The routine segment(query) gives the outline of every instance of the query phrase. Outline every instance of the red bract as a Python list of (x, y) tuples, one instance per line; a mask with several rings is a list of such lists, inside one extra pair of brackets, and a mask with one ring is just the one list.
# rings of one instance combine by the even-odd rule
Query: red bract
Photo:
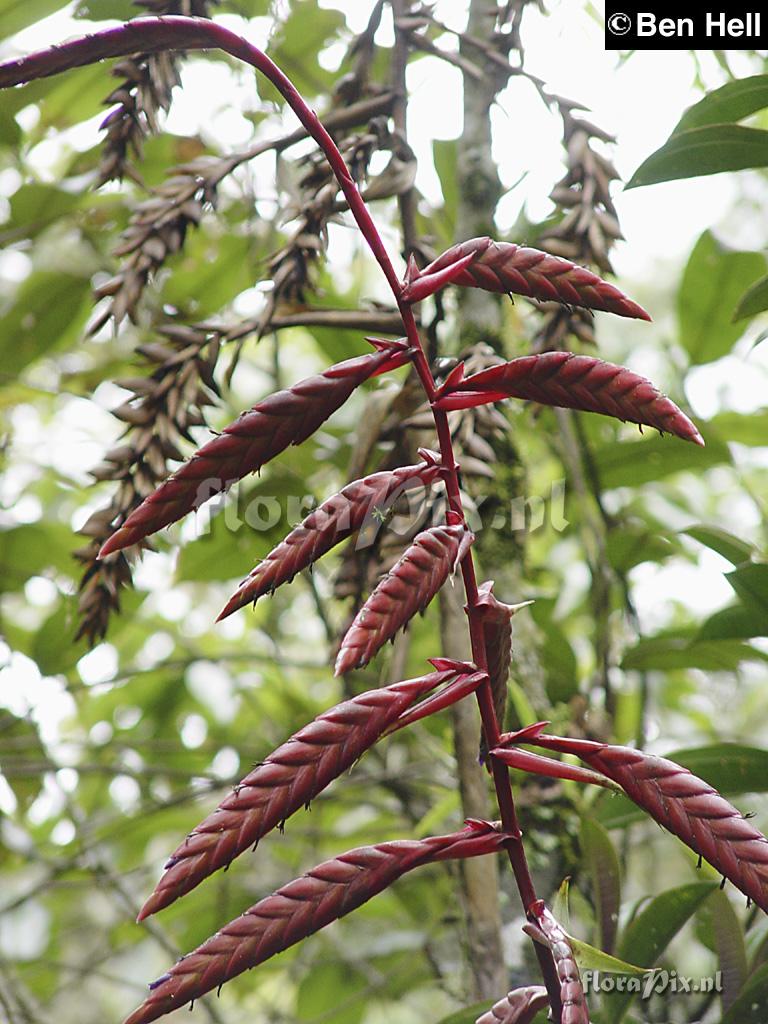
[(100, 557), (129, 546), (181, 518), (250, 473), (254, 472), (289, 446), (302, 443), (334, 412), (342, 406), (356, 388), (369, 378), (404, 364), (411, 357), (405, 342), (372, 341), (379, 351), (334, 365), (322, 373), (306, 379), (289, 388), (266, 397), (204, 446), (140, 505), (102, 547)]
[(343, 638), (336, 662), (335, 673), (339, 675), (365, 665), (388, 640), (419, 611), (423, 611), (467, 552), (474, 538), (463, 524), (430, 528), (420, 533), (392, 569), (379, 584), (367, 600)]
[(523, 927), (531, 937), (547, 945), (551, 951), (555, 962), (559, 982), (562, 1007), (561, 1024), (589, 1024), (589, 1015), (580, 975), (569, 937), (562, 928), (542, 901), (538, 900), (528, 911), (530, 924)]
[(540, 986), (529, 986), (511, 991), (502, 999), (495, 1003), (492, 1008), (477, 1019), (475, 1024), (531, 1024), (538, 1013), (548, 1007), (548, 999), (546, 989)]
[(425, 451), (425, 461), (418, 465), (402, 467), (393, 471), (381, 472), (350, 483), (319, 506), (274, 549), (265, 558), (252, 572), (229, 601), (219, 616), (219, 621), (246, 604), (272, 591), (310, 565), (333, 547), (360, 529), (371, 535), (365, 538), (368, 543), (372, 542), (386, 514), (401, 495), (411, 490), (431, 485), (441, 472), (439, 458)]
[(544, 726), (540, 723), (532, 737), (529, 731), (514, 742), (529, 742), (550, 749), (574, 754), (619, 785), (628, 796), (660, 823), (710, 863), (762, 909), (768, 912), (768, 840), (732, 805), (707, 783), (671, 760), (625, 747), (544, 735), (540, 731)]
[(139, 921), (169, 905), (215, 871), (230, 864), (233, 859), (315, 797), (333, 780), (345, 771), (420, 697), (463, 672), (471, 677), (474, 665), (453, 665), (448, 669), (361, 694), (328, 710), (298, 732), (247, 775), (212, 813), (177, 848), (165, 865), (166, 870), (153, 893), (140, 910)]
[(701, 445), (705, 444), (696, 427), (682, 411), (647, 379), (627, 369), (593, 357), (564, 352), (549, 352), (544, 354), (521, 357), (466, 378), (441, 393), (437, 407), (446, 410), (467, 408), (511, 397), (535, 401), (547, 405), (599, 413), (642, 425), (646, 425)]
[(386, 888), (407, 871), (419, 866), (449, 859), (462, 859), (496, 852), (509, 842), (509, 837), (488, 822), (469, 822), (466, 828), (457, 833), (414, 841), (396, 841), (355, 849), (323, 863), (259, 902), (173, 966), (170, 971), (151, 985), (151, 993), (144, 1003), (128, 1017), (125, 1024), (146, 1024), (218, 987), (230, 979), (262, 962), (355, 909)]
[[(513, 606), (499, 601), (493, 593), (493, 581), (488, 581), (480, 585), (477, 606), (482, 609), (483, 634), (485, 643), (488, 672), (498, 726), (503, 727), (507, 697), (507, 683), (510, 667), (512, 650), (511, 641), (511, 619), (516, 612), (530, 602)], [(480, 752), (483, 761), (487, 753), (487, 745), (482, 737)]]
[[(471, 239), (452, 247), (416, 275), (411, 269), (403, 295), (405, 301), (416, 302), (449, 283), (503, 293), (514, 293), (545, 301), (553, 301), (610, 312), (627, 317), (651, 320), (647, 312), (617, 289), (589, 270), (562, 258), (538, 250), (509, 243), (497, 243), (486, 237)], [(462, 266), (457, 271), (455, 265), (461, 262)], [(475, 253), (477, 258), (466, 262)]]

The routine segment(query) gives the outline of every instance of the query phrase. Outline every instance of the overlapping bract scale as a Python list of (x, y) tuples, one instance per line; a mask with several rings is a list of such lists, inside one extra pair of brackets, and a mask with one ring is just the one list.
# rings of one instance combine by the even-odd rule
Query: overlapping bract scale
[(561, 1024), (589, 1024), (589, 1012), (578, 967), (569, 937), (551, 913), (542, 900), (538, 900), (528, 911), (529, 924), (523, 928), (532, 938), (547, 945), (552, 953), (560, 986), (561, 1014)]
[(371, 533), (370, 542), (387, 514), (399, 497), (411, 490), (430, 486), (441, 473), (439, 457), (425, 453), (425, 460), (419, 464), (377, 473), (350, 483), (319, 506), (257, 565), (230, 600), (219, 616), (221, 620), (236, 610), (270, 592), (309, 566), (339, 543), (360, 530)]
[(319, 865), (260, 901), (174, 965), (169, 971), (150, 986), (150, 995), (127, 1019), (125, 1024), (146, 1024), (203, 995), (349, 913), (389, 886), (402, 875), (416, 867), (448, 859), (462, 859), (498, 852), (511, 838), (489, 822), (470, 821), (464, 829), (456, 833), (413, 841), (403, 840), (354, 849)]
[(371, 377), (404, 364), (410, 358), (407, 346), (402, 342), (375, 341), (376, 352), (339, 363), (286, 389), (266, 397), (205, 445), (141, 504), (101, 548), (100, 557), (129, 546), (181, 518), (250, 473), (254, 472), (289, 446), (299, 444), (311, 436), (330, 415), (342, 406), (356, 388)]
[(479, 288), (495, 292), (513, 293), (545, 301), (554, 301), (613, 313), (621, 316), (650, 320), (648, 313), (616, 288), (589, 270), (568, 260), (536, 249), (509, 243), (494, 242), (489, 237), (478, 237), (453, 246), (421, 271), (411, 263), (405, 285), (404, 299), (411, 302), (419, 301), (447, 284)]
[(314, 798), (332, 781), (348, 769), (421, 697), (450, 680), (460, 681), (474, 672), (474, 665), (452, 662), (448, 668), (441, 668), (447, 662), (437, 661), (442, 670), (361, 694), (326, 711), (290, 738), (247, 775), (211, 814), (207, 816), (177, 848), (165, 865), (165, 872), (139, 914), (139, 921), (169, 905), (218, 869), (228, 866), (232, 860)]
[(418, 612), (423, 611), (443, 585), (467, 552), (474, 538), (463, 524), (432, 527), (419, 533), (403, 555), (368, 598), (344, 636), (337, 656), (335, 672), (339, 675), (365, 665), (388, 640)]
[(664, 395), (647, 379), (628, 369), (593, 357), (565, 352), (550, 352), (537, 355), (523, 356), (463, 379), (444, 389), (437, 404), (438, 408), (446, 410), (467, 408), (512, 397), (554, 406), (598, 413), (641, 425), (649, 426), (700, 445), (704, 443), (696, 427), (677, 405)]

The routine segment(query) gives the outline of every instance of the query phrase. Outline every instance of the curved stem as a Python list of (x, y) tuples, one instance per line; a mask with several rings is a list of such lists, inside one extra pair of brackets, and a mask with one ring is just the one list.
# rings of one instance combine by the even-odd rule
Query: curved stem
[[(346, 199), (351, 212), (396, 299), (413, 356), (414, 365), (429, 402), (434, 403), (436, 388), (411, 306), (402, 299), (403, 288), (373, 220), (332, 137), (280, 68), (262, 51), (223, 26), (209, 20), (175, 16), (142, 18), (20, 58), (0, 64), (0, 88), (15, 85), (111, 57), (171, 50), (220, 49), (258, 69), (277, 88), (310, 136), (322, 149)], [(503, 828), (516, 839), (506, 847), (525, 912), (529, 913), (537, 898), (524, 851), (507, 767), (492, 757), (491, 767)], [(487, 658), (474, 562), (471, 549), (460, 564), (467, 597), (467, 612), (473, 658), (479, 670), (487, 670)], [(465, 521), (456, 461), (446, 412), (432, 408), (445, 474), (445, 482), (449, 510)], [(476, 691), (484, 733), (490, 748), (497, 746), (500, 733), (489, 680)], [(562, 1014), (557, 976), (551, 954), (534, 943), (556, 1021), (560, 1021)]]

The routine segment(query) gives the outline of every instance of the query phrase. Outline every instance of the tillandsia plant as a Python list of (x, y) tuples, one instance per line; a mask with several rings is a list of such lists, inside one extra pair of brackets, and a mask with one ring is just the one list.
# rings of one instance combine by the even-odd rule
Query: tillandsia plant
[[(107, 572), (132, 548), (311, 436), (365, 381), (408, 365), (427, 405), (440, 450), (421, 449), (419, 463), (392, 467), (354, 481), (324, 501), (253, 569), (221, 612), (221, 618), (277, 589), (348, 537), (380, 529), (400, 496), (416, 488), (441, 490), (445, 519), (421, 528), (364, 602), (342, 637), (335, 662), (338, 676), (363, 667), (460, 572), (464, 586), (471, 661), (433, 657), (433, 672), (356, 695), (318, 716), (256, 766), (177, 848), (139, 915), (140, 921), (172, 904), (310, 802), (384, 736), (475, 695), (482, 723), (481, 759), (491, 776), (498, 803), (498, 821), (471, 820), (451, 834), (378, 843), (340, 853), (257, 902), (151, 983), (148, 998), (128, 1017), (128, 1024), (146, 1024), (202, 996), (357, 908), (413, 869), (444, 860), (505, 855), (511, 867), (544, 985), (512, 989), (477, 1019), (479, 1024), (530, 1022), (545, 1007), (555, 1024), (587, 1024), (589, 1011), (576, 960), (578, 946), (539, 896), (528, 865), (509, 770), (617, 789), (706, 860), (763, 910), (768, 911), (768, 841), (709, 785), (671, 761), (628, 748), (547, 734), (544, 722), (502, 734), (514, 612), (520, 607), (500, 600), (492, 580), (478, 581), (450, 414), (516, 399), (610, 416), (703, 445), (699, 432), (684, 412), (641, 375), (591, 356), (553, 350), (509, 360), (488, 360), (473, 373), (461, 361), (436, 380), (414, 308), (449, 287), (479, 289), (648, 321), (648, 314), (613, 285), (562, 256), (481, 236), (461, 242), (429, 262), (411, 257), (403, 274), (397, 272), (341, 148), (281, 70), (261, 50), (212, 19), (171, 15), (143, 18), (0, 65), (0, 88), (17, 85), (110, 57), (126, 58), (118, 73), (153, 93), (155, 107), (164, 108), (175, 74), (169, 53), (216, 48), (256, 68), (282, 95), (326, 159), (334, 180), (318, 171), (325, 207), (334, 209), (339, 191), (391, 289), (402, 336), (395, 340), (367, 338), (374, 351), (351, 357), (256, 403), (165, 479), (165, 459), (178, 457), (170, 433), (187, 430), (214, 387), (210, 371), (218, 340), (185, 328), (165, 335), (178, 348), (147, 351), (156, 367), (140, 407), (125, 409), (126, 420), (149, 423), (148, 404), (158, 403), (168, 425), (167, 437), (143, 437), (141, 452), (111, 454), (103, 478), (119, 478), (121, 461), (147, 457), (151, 470), (146, 494), (133, 492), (115, 524), (113, 511), (94, 520), (92, 535), (101, 544), (92, 571)], [(145, 257), (131, 280), (139, 292), (152, 273), (150, 236), (171, 247), (180, 245), (178, 216), (192, 222), (216, 182), (203, 165), (185, 169), (168, 218), (151, 228), (138, 220), (131, 228)], [(107, 120), (112, 154), (100, 177), (136, 173), (125, 157), (141, 140), (130, 116), (131, 90), (114, 93), (124, 112)], [(137, 298), (122, 279), (101, 290), (121, 316), (130, 315)], [(285, 252), (274, 273), (294, 273), (311, 254), (312, 246)], [(522, 744), (583, 759), (587, 767), (519, 749)], [(401, 169), (410, 159), (402, 140), (391, 149)], [(355, 143), (347, 152), (365, 162), (365, 147)], [(304, 209), (306, 229), (323, 213)], [(193, 420), (179, 411), (192, 405)]]

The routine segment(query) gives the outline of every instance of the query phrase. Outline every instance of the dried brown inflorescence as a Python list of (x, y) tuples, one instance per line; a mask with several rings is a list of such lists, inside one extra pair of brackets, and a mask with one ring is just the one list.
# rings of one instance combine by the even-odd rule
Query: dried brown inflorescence
[(502, 999), (495, 1003), (491, 1009), (477, 1018), (476, 1024), (531, 1024), (538, 1013), (548, 1007), (549, 1003), (546, 989), (540, 986), (529, 986), (511, 991)]
[(599, 413), (637, 424), (650, 426), (700, 445), (704, 444), (700, 434), (688, 417), (647, 379), (625, 368), (592, 357), (564, 352), (551, 352), (538, 355), (524, 356), (461, 380), (444, 390), (438, 403), (439, 408), (451, 409), (513, 397), (559, 407)]
[(307, 805), (332, 781), (353, 765), (398, 719), (413, 703), (438, 686), (472, 674), (475, 666), (459, 664), (448, 669), (364, 693), (328, 710), (302, 729), (271, 754), (242, 780), (217, 808), (199, 824), (168, 859), (163, 876), (139, 913), (139, 921), (164, 908), (195, 887), (209, 875), (223, 867), (302, 807)]
[[(139, 53), (120, 60), (112, 69), (112, 75), (120, 79), (120, 83), (105, 100), (103, 104), (116, 107), (107, 116), (101, 126), (106, 132), (97, 185), (126, 176), (140, 181), (131, 159), (141, 159), (144, 139), (158, 130), (158, 115), (170, 109), (173, 88), (180, 84), (177, 57), (167, 52), (154, 53)], [(205, 18), (209, 16), (210, 6), (218, 0), (134, 0), (137, 6), (154, 15), (185, 15)]]
[(621, 316), (651, 320), (646, 312), (614, 286), (606, 282), (591, 271), (560, 257), (516, 244), (495, 242), (485, 236), (469, 240), (452, 247), (419, 272), (411, 264), (402, 295), (408, 301), (418, 301), (449, 283), (503, 293), (514, 293), (545, 301), (552, 301), (610, 312)]
[(360, 906), (413, 868), (443, 860), (487, 855), (503, 848), (511, 840), (508, 835), (491, 823), (472, 821), (461, 832), (415, 841), (395, 841), (352, 850), (322, 864), (263, 899), (173, 966), (170, 971), (151, 985), (151, 994), (142, 1005), (127, 1018), (125, 1024), (146, 1024), (218, 987), (244, 971), (255, 966)]
[(75, 557), (85, 566), (78, 602), (79, 627), (77, 638), (86, 637), (92, 645), (105, 636), (112, 612), (120, 611), (120, 590), (132, 581), (129, 553), (121, 552), (105, 560), (99, 560), (99, 550), (140, 504), (170, 474), (169, 462), (183, 460), (180, 443), (191, 438), (188, 428), (205, 424), (203, 410), (216, 401), (217, 389), (214, 373), (219, 352), (218, 338), (184, 326), (168, 325), (161, 329), (162, 341), (140, 346), (138, 351), (149, 363), (151, 371), (147, 376), (118, 380), (119, 385), (132, 393), (132, 397), (112, 412), (126, 427), (122, 443), (108, 451), (103, 462), (90, 472), (97, 481), (114, 481), (116, 489), (109, 503), (92, 514), (80, 530), (90, 542), (75, 552)]
[(589, 1024), (589, 1013), (577, 964), (569, 937), (553, 916), (542, 900), (538, 900), (528, 911), (529, 924), (523, 928), (534, 940), (546, 945), (552, 952), (560, 985), (560, 998), (562, 1006), (561, 1024)]
[(262, 400), (203, 447), (139, 506), (101, 549), (101, 557), (131, 545), (181, 518), (250, 473), (254, 472), (289, 446), (299, 444), (306, 439), (335, 411), (346, 401), (354, 390), (369, 378), (405, 363), (409, 358), (408, 347), (401, 342), (374, 341), (377, 352), (333, 365), (322, 373), (306, 379), (287, 389), (273, 394)]
[(365, 665), (388, 640), (417, 613), (424, 610), (466, 554), (474, 538), (463, 524), (433, 527), (420, 533), (388, 574), (375, 589), (357, 615), (343, 638), (334, 671), (339, 675)]
[(441, 473), (439, 458), (426, 453), (425, 460), (419, 464), (374, 474), (352, 482), (320, 505), (274, 549), (264, 559), (250, 574), (219, 615), (221, 620), (243, 606), (274, 590), (283, 583), (289, 581), (299, 572), (308, 567), (337, 544), (361, 530), (367, 534), (363, 543), (370, 543), (396, 501), (407, 491), (431, 485)]

